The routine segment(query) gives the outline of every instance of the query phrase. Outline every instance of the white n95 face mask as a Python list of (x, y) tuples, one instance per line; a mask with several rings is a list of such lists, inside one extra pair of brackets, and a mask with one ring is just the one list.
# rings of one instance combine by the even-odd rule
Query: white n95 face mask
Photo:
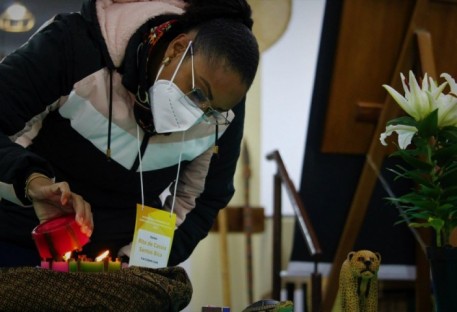
[[(151, 108), (155, 129), (157, 133), (167, 133), (185, 131), (202, 120), (203, 112), (199, 107), (195, 105), (189, 97), (185, 95), (173, 81), (188, 51), (191, 47), (192, 41), (190, 41), (177, 66), (170, 81), (157, 79), (163, 69), (164, 65), (159, 69), (155, 83), (149, 90), (149, 97), (151, 101)], [(193, 54), (192, 56), (192, 63), (193, 61)]]
[(156, 133), (167, 133), (187, 130), (200, 121), (203, 114), (202, 110), (195, 105), (172, 81), (162, 80), (157, 80), (149, 91), (150, 97), (152, 100), (152, 112)]

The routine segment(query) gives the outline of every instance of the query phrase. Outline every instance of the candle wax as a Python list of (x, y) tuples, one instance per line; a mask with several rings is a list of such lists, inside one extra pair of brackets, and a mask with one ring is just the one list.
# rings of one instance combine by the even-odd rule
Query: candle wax
[(75, 259), (71, 259), (68, 264), (69, 264), (69, 271), (72, 272), (78, 272), (78, 263)]
[(47, 261), (41, 261), (41, 268), (48, 269), (50, 269), (50, 263)]
[(119, 260), (115, 260), (117, 261), (112, 262), (114, 261), (109, 261), (108, 264), (108, 272), (117, 271), (119, 271), (121, 268), (121, 264)]
[(53, 271), (62, 272), (68, 272), (69, 269), (68, 264), (67, 262), (61, 261), (53, 261), (51, 265)]
[(104, 264), (102, 261), (94, 262), (85, 261), (81, 261), (80, 264), (80, 271), (83, 272), (103, 272), (104, 270)]

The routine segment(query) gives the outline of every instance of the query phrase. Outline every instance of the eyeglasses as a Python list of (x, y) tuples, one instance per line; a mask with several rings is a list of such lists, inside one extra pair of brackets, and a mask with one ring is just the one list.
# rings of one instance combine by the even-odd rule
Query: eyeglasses
[(190, 44), (191, 61), (192, 71), (192, 90), (185, 95), (194, 105), (203, 111), (203, 117), (205, 121), (211, 124), (218, 125), (228, 125), (231, 123), (228, 119), (228, 112), (221, 112), (215, 109), (211, 105), (211, 101), (201, 89), (195, 87), (194, 62), (193, 55), (193, 49), (191, 41)]
[(203, 111), (203, 117), (205, 121), (211, 124), (218, 125), (228, 125), (231, 123), (228, 119), (228, 112), (221, 112), (211, 107), (211, 102), (202, 90), (194, 87), (191, 91), (186, 94), (186, 95), (195, 106)]

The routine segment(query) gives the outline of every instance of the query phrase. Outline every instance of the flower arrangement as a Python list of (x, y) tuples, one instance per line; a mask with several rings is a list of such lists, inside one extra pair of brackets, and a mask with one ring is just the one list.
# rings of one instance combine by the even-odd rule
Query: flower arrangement
[(445, 81), (439, 84), (425, 73), (420, 85), (410, 70), (408, 80), (401, 74), (404, 96), (388, 85), (382, 85), (408, 115), (388, 121), (384, 132), (380, 135), (380, 140), (383, 145), (387, 145), (386, 138), (395, 132), (398, 137), (398, 146), (391, 156), (399, 157), (405, 162), (390, 170), (395, 173), (396, 179), (405, 178), (415, 183), (410, 192), (399, 197), (387, 198), (399, 206), (404, 220), (412, 227), (425, 227), (432, 228), (436, 235), (436, 247), (448, 245), (451, 233), (457, 225), (457, 85), (454, 79), (447, 73), (440, 74)]

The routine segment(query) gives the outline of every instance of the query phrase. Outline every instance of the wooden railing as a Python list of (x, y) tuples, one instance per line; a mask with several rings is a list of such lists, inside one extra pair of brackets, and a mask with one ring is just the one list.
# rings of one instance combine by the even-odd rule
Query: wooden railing
[(281, 281), (280, 278), (281, 265), (282, 243), (281, 239), (282, 235), (282, 201), (281, 186), (284, 185), (290, 199), (295, 214), (297, 218), (299, 227), (303, 236), (309, 253), (314, 263), (314, 270), (311, 275), (311, 310), (314, 312), (320, 311), (322, 296), (322, 279), (321, 275), (318, 271), (318, 263), (322, 254), (322, 250), (309, 217), (306, 211), (303, 203), (294, 185), (290, 179), (287, 171), (280, 155), (279, 151), (275, 151), (267, 155), (267, 160), (274, 160), (277, 165), (277, 172), (274, 176), (274, 189), (273, 200), (274, 204), (273, 211), (273, 250), (272, 273), (272, 293), (273, 299), (279, 300), (280, 296)]

